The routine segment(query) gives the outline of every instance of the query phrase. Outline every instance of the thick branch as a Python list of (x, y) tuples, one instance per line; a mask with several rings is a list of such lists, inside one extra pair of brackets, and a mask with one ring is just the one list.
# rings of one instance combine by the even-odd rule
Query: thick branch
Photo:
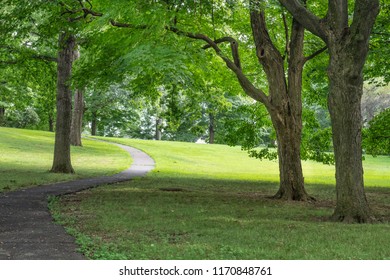
[(340, 35), (346, 29), (348, 28), (348, 1), (346, 0), (328, 0), (328, 7), (327, 20), (330, 25), (333, 32), (337, 31)]
[(328, 47), (326, 46), (318, 50), (312, 54), (304, 58), (304, 63), (305, 63), (310, 60), (314, 58), (322, 53), (328, 49)]
[(111, 25), (116, 27), (125, 28), (142, 29), (146, 29), (150, 26), (144, 25), (136, 25), (132, 24), (124, 23), (117, 22), (111, 19), (110, 22)]
[(97, 17), (103, 16), (103, 14), (92, 10), (92, 5), (90, 1), (88, 0), (85, 1), (89, 4), (90, 8), (86, 8), (82, 0), (78, 0), (78, 4), (79, 3), (81, 8), (76, 10), (74, 10), (70, 9), (67, 5), (62, 2), (60, 2), (60, 4), (65, 10), (61, 15), (69, 14), (71, 15), (75, 15), (81, 12), (83, 13), (82, 15), (74, 17), (69, 17), (68, 20), (70, 22), (75, 22), (88, 17), (86, 16), (91, 15)]
[(287, 21), (285, 13), (282, 14), (283, 21), (285, 32), (285, 55), (283, 56), (289, 56), (290, 49), (289, 44), (289, 33)]
[(354, 11), (353, 21), (350, 28), (352, 36), (356, 36), (357, 40), (363, 41), (367, 39), (370, 34), (376, 18), (379, 12), (379, 0), (356, 0), (355, 4)]
[[(240, 84), (246, 93), (255, 100), (260, 102), (269, 108), (273, 107), (272, 106), (266, 94), (261, 90), (255, 87), (251, 82), (244, 74), (241, 69), (238, 51), (238, 46), (237, 41), (230, 37), (224, 37), (215, 41), (214, 41), (205, 34), (188, 32), (181, 30), (176, 27), (172, 26), (165, 26), (165, 29), (174, 33), (178, 35), (206, 42), (206, 44), (202, 49), (212, 48), (215, 52), (226, 64), (228, 68), (232, 70), (235, 74)], [(229, 42), (231, 46), (234, 62), (224, 55), (221, 50), (218, 46), (218, 43)], [(136, 25), (125, 23), (120, 23), (113, 20), (110, 20), (111, 25), (118, 27), (125, 28), (145, 29), (150, 26), (144, 25)]]
[(307, 29), (311, 32), (325, 41), (327, 40), (326, 30), (320, 18), (319, 18), (304, 7), (300, 0), (278, 0), (292, 15), (295, 18)]
[[(214, 43), (219, 44), (219, 43), (230, 42), (228, 43), (236, 42), (236, 40), (234, 38), (230, 37), (222, 37), (222, 38), (215, 40), (214, 39)], [(207, 45), (203, 46), (203, 49), (207, 49), (211, 47), (210, 45)]]
[[(240, 84), (246, 93), (255, 100), (263, 103), (266, 107), (271, 108), (272, 106), (268, 98), (265, 93), (261, 90), (255, 87), (251, 82), (244, 74), (241, 69), (238, 53), (238, 45), (235, 40), (231, 40), (230, 37), (225, 37), (218, 40), (214, 41), (207, 36), (203, 34), (186, 32), (178, 29), (175, 27), (168, 27), (167, 29), (181, 36), (185, 36), (193, 39), (202, 40), (208, 44), (202, 48), (213, 48), (216, 53), (226, 64), (228, 68), (232, 70), (235, 74)], [(223, 42), (230, 42), (234, 59), (234, 62), (227, 57), (222, 54), (221, 50), (218, 46), (218, 44)]]
[[(241, 69), (241, 64), (238, 49), (238, 43), (234, 38), (230, 37), (224, 37), (214, 41), (215, 44), (223, 43), (225, 42), (229, 42), (230, 44), (231, 49), (232, 53), (232, 56), (234, 60), (234, 62), (239, 69)], [(211, 47), (212, 46), (208, 44), (204, 46), (203, 45), (203, 49), (207, 49)]]

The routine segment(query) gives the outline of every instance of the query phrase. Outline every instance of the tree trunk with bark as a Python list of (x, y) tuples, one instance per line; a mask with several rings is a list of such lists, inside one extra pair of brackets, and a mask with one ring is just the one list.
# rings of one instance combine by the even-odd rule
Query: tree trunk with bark
[(72, 65), (74, 55), (75, 41), (75, 37), (71, 34), (67, 32), (61, 32), (59, 36), (59, 47), (57, 69), (57, 111), (56, 128), (55, 141), (53, 165), (50, 172), (61, 173), (75, 173), (71, 163), (70, 144), (71, 121), (72, 115), (72, 98), (70, 85)]
[(98, 112), (94, 111), (90, 114), (92, 114), (91, 127), (91, 134), (92, 136), (96, 136), (97, 134), (97, 113)]
[(83, 120), (84, 106), (83, 91), (78, 89), (76, 91), (74, 95), (74, 106), (72, 119), (71, 130), (71, 145), (76, 146), (82, 146), (81, 134), (82, 132), (82, 124)]
[(155, 140), (161, 140), (162, 134), (161, 130), (162, 120), (161, 118), (157, 118), (156, 120), (155, 129)]
[(215, 132), (215, 118), (213, 114), (211, 112), (209, 115), (209, 144), (214, 144)]
[(53, 115), (51, 114), (49, 114), (48, 118), (48, 122), (49, 130), (50, 132), (54, 132), (54, 122)]
[(361, 98), (363, 90), (363, 69), (369, 48), (369, 41), (372, 28), (379, 11), (379, 0), (355, 0), (352, 23), (349, 25), (348, 0), (341, 0), (329, 1), (327, 14), (325, 18), (321, 19), (309, 11), (297, 0), (279, 0), (302, 25), (314, 34), (321, 38), (327, 45), (330, 55), (330, 61), (328, 69), (328, 74), (330, 86), (328, 98), (328, 105), (331, 117), (336, 170), (336, 183), (337, 201), (335, 210), (332, 218), (337, 221), (364, 223), (372, 220), (364, 189), (361, 138), (362, 123), (361, 114)]
[(0, 125), (3, 125), (5, 117), (5, 107), (0, 107)]
[(331, 59), (328, 71), (330, 86), (328, 100), (328, 105), (331, 118), (336, 170), (336, 187), (337, 199), (336, 208), (333, 215), (333, 219), (337, 221), (352, 222), (366, 222), (370, 220), (370, 209), (365, 195), (364, 188), (362, 157), (362, 128), (361, 105), (361, 99), (363, 91), (363, 84), (362, 65), (364, 65), (365, 55), (357, 56), (349, 54), (351, 47), (339, 49), (336, 45), (331, 48)]
[(270, 115), (277, 137), (280, 182), (279, 189), (273, 198), (280, 199), (306, 201), (315, 199), (308, 195), (304, 186), (304, 180), (301, 162), (300, 151), (302, 132), (302, 102), (301, 98), (302, 84), (302, 77), (303, 67), (306, 60), (303, 54), (304, 36), (304, 28), (295, 20), (293, 19), (290, 42), (286, 43), (289, 49), (287, 53), (288, 57), (288, 71), (286, 76), (284, 65), (284, 58), (273, 44), (268, 34), (266, 25), (264, 12), (253, 10), (251, 12), (251, 24), (259, 62), (266, 73), (269, 85), (269, 103), (262, 102), (266, 107)]

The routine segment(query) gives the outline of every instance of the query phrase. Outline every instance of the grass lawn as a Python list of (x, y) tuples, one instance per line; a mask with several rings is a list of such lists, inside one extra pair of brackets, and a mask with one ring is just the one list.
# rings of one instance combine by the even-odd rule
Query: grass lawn
[(125, 169), (131, 164), (131, 159), (126, 152), (116, 146), (101, 142), (83, 139), (83, 147), (72, 147), (72, 164), (77, 174), (57, 174), (48, 172), (52, 166), (54, 146), (54, 133), (40, 131), (9, 128), (0, 127), (0, 192), (5, 191), (13, 190), (29, 186), (61, 181), (73, 180), (83, 178), (113, 174)]
[[(56, 220), (65, 225), (70, 233), (75, 235), (83, 254), (92, 259), (386, 259), (390, 259), (389, 239), (390, 235), (390, 157), (367, 158), (365, 162), (366, 190), (369, 201), (380, 223), (372, 224), (342, 224), (327, 222), (326, 218), (331, 215), (335, 204), (334, 177), (334, 167), (311, 162), (304, 162), (304, 174), (308, 192), (319, 200), (315, 203), (287, 202), (268, 199), (277, 191), (278, 171), (277, 163), (252, 159), (239, 149), (220, 145), (199, 145), (195, 144), (124, 139), (109, 139), (139, 148), (149, 153), (156, 160), (156, 169), (145, 178), (110, 186), (105, 186), (51, 200), (51, 208)], [(182, 191), (165, 191), (169, 188), (180, 188)]]

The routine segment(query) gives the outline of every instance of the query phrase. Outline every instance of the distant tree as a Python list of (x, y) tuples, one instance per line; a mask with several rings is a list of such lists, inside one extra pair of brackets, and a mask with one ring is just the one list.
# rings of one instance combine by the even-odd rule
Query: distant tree
[(390, 108), (390, 86), (381, 86), (376, 83), (369, 84), (365, 84), (363, 88), (362, 105), (362, 110), (363, 126), (367, 126), (368, 122), (376, 115), (385, 109)]

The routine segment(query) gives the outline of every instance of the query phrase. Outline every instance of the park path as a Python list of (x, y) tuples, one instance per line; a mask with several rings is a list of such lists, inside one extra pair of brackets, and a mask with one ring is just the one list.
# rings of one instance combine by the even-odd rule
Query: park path
[(131, 180), (132, 178), (145, 176), (148, 172), (154, 168), (154, 160), (145, 153), (137, 149), (119, 144), (115, 144), (129, 153), (133, 159), (132, 165), (127, 169), (115, 175), (85, 179), (67, 182), (56, 183), (0, 194), (0, 260), (14, 259), (15, 260), (80, 260), (85, 259), (85, 256), (77, 252), (77, 246), (73, 237), (67, 234), (63, 227), (53, 223), (53, 219), (49, 212), (47, 203), (49, 195), (61, 195), (73, 193), (101, 185), (110, 184)]

